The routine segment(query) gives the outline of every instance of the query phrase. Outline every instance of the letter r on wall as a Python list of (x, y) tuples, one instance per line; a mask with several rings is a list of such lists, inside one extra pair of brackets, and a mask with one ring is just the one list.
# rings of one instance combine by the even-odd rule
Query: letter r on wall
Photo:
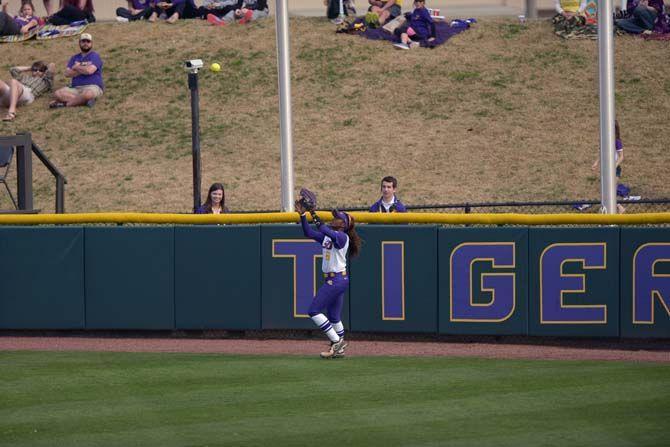
[(636, 251), (633, 258), (633, 324), (655, 324), (654, 306), (655, 298), (659, 300), (670, 317), (670, 274), (657, 273), (656, 268), (659, 263), (670, 263), (670, 243), (648, 243), (639, 247)]

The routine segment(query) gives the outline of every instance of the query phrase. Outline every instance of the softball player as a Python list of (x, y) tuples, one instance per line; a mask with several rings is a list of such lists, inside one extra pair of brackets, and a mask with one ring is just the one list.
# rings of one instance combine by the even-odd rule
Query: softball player
[[(322, 245), (323, 251), (322, 271), (326, 281), (318, 290), (309, 310), (309, 316), (320, 329), (324, 332), (331, 342), (330, 349), (321, 353), (321, 358), (332, 358), (343, 357), (347, 344), (344, 339), (344, 327), (341, 321), (341, 315), (344, 299), (344, 295), (349, 285), (349, 277), (347, 271), (347, 254), (354, 258), (360, 250), (361, 241), (355, 230), (353, 218), (346, 213), (336, 210), (332, 211), (333, 219), (329, 226), (316, 221), (318, 231), (314, 230), (308, 223), (305, 215), (306, 211), (299, 199), (295, 204), (296, 210), (300, 215), (301, 224), (305, 237), (311, 238)], [(324, 308), (328, 316), (324, 315)]]

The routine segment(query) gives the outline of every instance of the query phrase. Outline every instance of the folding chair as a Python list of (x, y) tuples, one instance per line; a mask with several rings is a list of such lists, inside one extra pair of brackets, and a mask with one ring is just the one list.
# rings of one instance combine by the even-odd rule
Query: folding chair
[(15, 150), (13, 146), (0, 146), (0, 183), (4, 184), (5, 187), (10, 197), (15, 209), (19, 209), (10, 189), (7, 184), (6, 179), (10, 169), (11, 163), (13, 156)]

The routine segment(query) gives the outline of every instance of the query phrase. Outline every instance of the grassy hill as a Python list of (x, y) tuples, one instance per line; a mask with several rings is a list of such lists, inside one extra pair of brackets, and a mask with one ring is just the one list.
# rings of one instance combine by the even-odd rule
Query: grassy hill
[[(471, 201), (573, 199), (599, 196), (599, 175), (590, 168), (598, 153), (597, 41), (564, 41), (553, 35), (547, 21), (522, 28), (507, 20), (488, 19), (434, 50), (396, 51), (387, 43), (333, 33), (333, 26), (321, 18), (291, 19), (291, 43), (296, 187), (308, 186), (318, 191), (322, 205), (365, 205), (377, 199), (379, 178), (389, 174), (399, 177), (401, 198), (408, 204)], [(0, 135), (28, 131), (68, 178), (66, 208), (68, 212), (129, 210), (163, 212), (188, 212), (191, 205), (190, 102), (182, 60), (199, 57), (223, 65), (220, 73), (203, 72), (200, 77), (203, 180), (203, 190), (216, 180), (224, 182), (230, 209), (278, 209), (280, 204), (278, 95), (274, 20), (245, 26), (211, 27), (199, 21), (182, 22), (175, 26), (145, 24), (97, 24), (89, 29), (105, 64), (106, 94), (94, 108), (47, 110), (47, 98), (20, 110), (15, 123), (0, 123)], [(617, 112), (625, 143), (624, 181), (643, 197), (670, 197), (670, 184), (667, 180), (670, 127), (670, 51), (667, 42), (648, 42), (632, 37), (616, 37)], [(61, 72), (68, 58), (78, 50), (76, 39), (2, 45), (2, 79), (10, 66), (40, 59), (56, 62), (60, 69), (56, 87), (66, 84)], [(41, 166), (35, 172), (36, 207), (52, 212), (54, 181)], [(10, 202), (0, 193), (0, 210)]]

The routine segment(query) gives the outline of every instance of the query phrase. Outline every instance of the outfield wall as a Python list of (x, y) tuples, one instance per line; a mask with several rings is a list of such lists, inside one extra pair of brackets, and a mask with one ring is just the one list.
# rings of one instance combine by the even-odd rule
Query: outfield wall
[[(360, 257), (350, 263), (350, 283), (343, 318), (346, 327), (355, 332), (396, 332), (455, 334), (494, 334), (670, 338), (670, 228), (523, 228), (447, 228), (425, 225), (361, 225), (358, 230), (365, 243)], [(321, 246), (303, 238), (299, 225), (174, 226), (118, 227), (72, 226), (50, 227), (0, 227), (0, 329), (131, 329), (135, 330), (214, 329), (242, 330), (314, 328), (306, 313), (313, 295), (323, 280), (320, 272)]]

